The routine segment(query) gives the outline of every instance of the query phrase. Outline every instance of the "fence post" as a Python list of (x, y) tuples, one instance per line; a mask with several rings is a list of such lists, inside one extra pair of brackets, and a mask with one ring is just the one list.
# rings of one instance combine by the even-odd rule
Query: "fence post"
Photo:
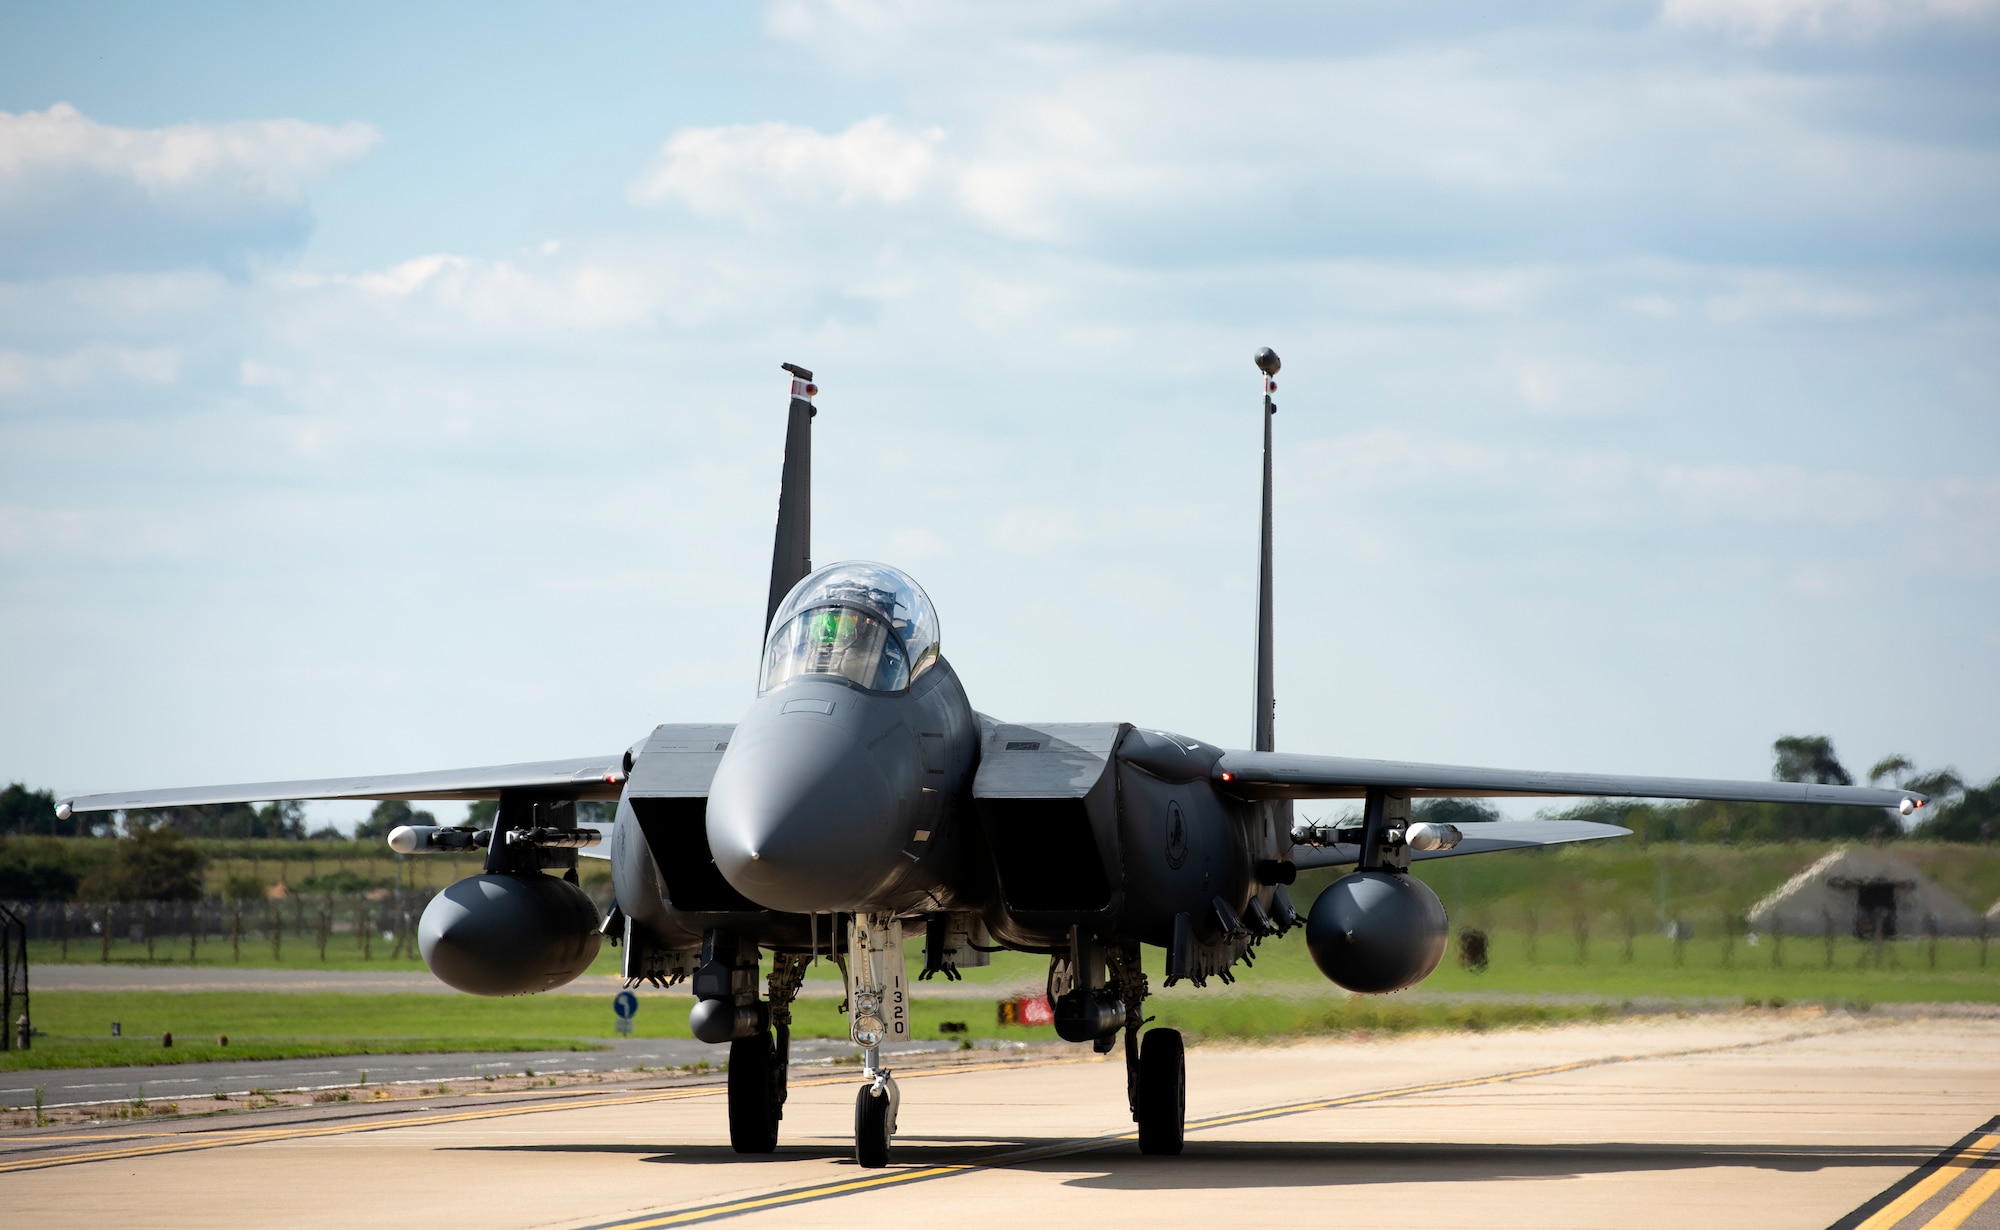
[[(28, 998), (27, 925), (15, 912), (4, 904), (0, 904), (0, 966), (0, 982), (4, 982), (4, 990), (0, 990), (0, 1051), (11, 1051), (18, 1027), (21, 1049), (30, 1047), (31, 1028)], [(16, 1017), (17, 1003), (20, 1016), (18, 1026)]]

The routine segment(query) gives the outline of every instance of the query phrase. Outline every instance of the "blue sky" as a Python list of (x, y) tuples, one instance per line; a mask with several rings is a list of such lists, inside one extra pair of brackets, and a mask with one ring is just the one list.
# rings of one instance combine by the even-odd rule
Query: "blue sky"
[(621, 749), (661, 720), (732, 720), (752, 690), (783, 418), (783, 360), (819, 371), (817, 555), (897, 562), (929, 588), (975, 705), (1009, 719), (1125, 719), (1232, 744), (1247, 737), (1257, 441), (1255, 347), (1278, 349), (1280, 747), (1529, 767), (1764, 777), (1775, 735), (1826, 732), (1853, 768), (1894, 751), (1986, 779), (2000, 764), (2000, 228), (2000, 7), (1988, 0), (1723, 0), (1466, 6), (799, 3), (748, 6), (537, 4), (273, 11), (269, 6), (16, 6), (0, 16), (0, 776), (67, 791), (476, 764)]

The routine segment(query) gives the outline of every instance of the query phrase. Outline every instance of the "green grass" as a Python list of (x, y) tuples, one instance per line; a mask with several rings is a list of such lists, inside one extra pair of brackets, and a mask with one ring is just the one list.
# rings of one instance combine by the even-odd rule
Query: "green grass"
[[(546, 995), (498, 999), (435, 993), (360, 994), (261, 992), (36, 992), (33, 1001), (39, 1036), (32, 1051), (0, 1053), (0, 1069), (195, 1062), (219, 1059), (299, 1057), (423, 1051), (597, 1049), (617, 1035), (608, 996)], [(940, 1038), (942, 1021), (964, 1022), (975, 1037), (1051, 1041), (1050, 1029), (999, 1026), (993, 1001), (918, 999), (912, 1008), (917, 1037)], [(634, 1036), (687, 1038), (688, 996), (683, 990), (643, 993)], [(802, 1037), (847, 1037), (847, 1024), (835, 998), (814, 996), (795, 1004), (793, 1033)], [(176, 1036), (172, 1049), (160, 1045), (160, 1034), (170, 1031)], [(114, 1019), (122, 1024), (123, 1038), (108, 1037)], [(218, 1047), (215, 1036), (227, 1033), (229, 1047)]]
[[(552, 996), (535, 1000), (479, 1000), (469, 997), (416, 993), (397, 995), (300, 994), (255, 992), (41, 992), (33, 994), (34, 1021), (41, 1033), (31, 1051), (0, 1052), (0, 1070), (417, 1052), (484, 1050), (601, 1049), (594, 1037), (611, 1035), (609, 1009), (594, 999), (578, 999), (569, 1013)], [(606, 1018), (602, 1030), (583, 1029), (586, 1004)], [(123, 1037), (110, 1038), (110, 1022), (121, 1022)], [(172, 1031), (176, 1045), (163, 1048), (160, 1037)], [(216, 1042), (221, 1033), (230, 1036), (226, 1049)]]
[[(1822, 940), (1787, 938), (1779, 945), (1766, 935), (1754, 947), (1740, 937), (1731, 950), (1724, 940), (1696, 938), (1683, 945), (1677, 959), (1673, 941), (1655, 934), (1634, 937), (1630, 961), (1625, 960), (1623, 935), (1590, 934), (1580, 961), (1573, 932), (1539, 933), (1531, 954), (1528, 934), (1510, 929), (1490, 933), (1489, 968), (1479, 973), (1458, 966), (1454, 950), (1417, 991), (1463, 994), (1496, 993), (1509, 996), (1596, 997), (1613, 1002), (1646, 997), (1807, 1001), (1938, 1002), (2000, 1003), (2000, 944), (1995, 944), (1984, 968), (1976, 939), (1939, 939), (1933, 969), (1926, 941), (1899, 941), (1881, 945), (1879, 969), (1877, 947), (1848, 938), (1836, 939), (1831, 969)], [(1252, 992), (1324, 984), (1305, 949), (1301, 934), (1260, 945), (1255, 969), (1239, 973), (1239, 987)]]
[[(264, 992), (44, 992), (35, 997), (36, 1023), (44, 1032), (31, 1052), (0, 1052), (0, 1070), (427, 1052), (595, 1049), (617, 1034), (608, 1004), (591, 996), (539, 996), (495, 1000), (423, 993), (372, 995)], [(1174, 991), (1154, 1003), (1159, 1021), (1200, 1037), (1250, 1039), (1333, 1032), (1473, 1028), (1601, 1018), (1612, 1011), (1600, 1005), (1452, 1005), (1348, 999), (1328, 988), (1316, 996)], [(1055, 1042), (1051, 1028), (999, 1025), (995, 1000), (939, 1000), (917, 997), (911, 1007), (915, 1038)], [(688, 1037), (685, 993), (646, 995), (635, 1023), (639, 1037)], [(795, 1004), (793, 1034), (803, 1038), (845, 1038), (848, 1024), (832, 998), (811, 997)], [(122, 1023), (123, 1037), (108, 1037), (112, 1020)], [(945, 1022), (965, 1025), (965, 1032), (943, 1033)], [(160, 1045), (161, 1033), (176, 1035), (172, 1049)], [(215, 1039), (224, 1032), (231, 1040), (225, 1049)]]

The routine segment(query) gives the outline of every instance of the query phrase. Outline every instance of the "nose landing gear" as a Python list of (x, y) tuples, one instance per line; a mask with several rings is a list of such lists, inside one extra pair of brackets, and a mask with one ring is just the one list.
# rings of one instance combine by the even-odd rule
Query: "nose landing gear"
[(855, 1113), (855, 1157), (857, 1165), (863, 1168), (881, 1168), (887, 1165), (890, 1140), (895, 1132), (900, 1099), (898, 1088), (886, 1070), (876, 1072), (876, 1079), (858, 1090)]
[(851, 1039), (863, 1049), (866, 1083), (857, 1094), (855, 1121), (855, 1161), (862, 1168), (881, 1168), (887, 1165), (890, 1141), (896, 1129), (899, 1093), (889, 1070), (881, 1064), (881, 1048), (885, 1043), (908, 1041), (910, 1034), (900, 921), (887, 914), (856, 914), (850, 932), (846, 977)]

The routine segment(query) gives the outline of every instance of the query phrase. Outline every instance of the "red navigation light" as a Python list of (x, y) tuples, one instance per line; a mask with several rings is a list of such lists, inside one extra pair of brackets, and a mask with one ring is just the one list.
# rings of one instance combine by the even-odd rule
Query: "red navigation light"
[(1223, 771), (1220, 775), (1222, 781), (1227, 782), (1233, 780), (1233, 774), (1227, 771)]

